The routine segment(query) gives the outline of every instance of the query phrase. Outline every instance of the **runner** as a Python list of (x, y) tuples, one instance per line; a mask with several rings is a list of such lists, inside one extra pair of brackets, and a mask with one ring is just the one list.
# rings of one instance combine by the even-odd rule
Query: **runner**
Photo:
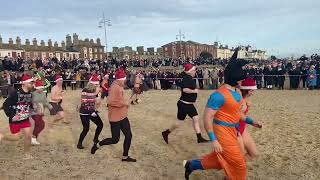
[(31, 90), (33, 89), (33, 85), (34, 81), (32, 77), (27, 74), (24, 74), (21, 80), (22, 86), (21, 88), (10, 93), (9, 97), (4, 101), (3, 105), (3, 109), (5, 113), (9, 118), (9, 123), (10, 129), (12, 136), (5, 136), (3, 140), (14, 141), (18, 141), (20, 136), (22, 130), (24, 134), (24, 147), (25, 159), (29, 159), (33, 157), (30, 155), (31, 135), (32, 133), (30, 119), (29, 120), (32, 103), (32, 97)]
[(139, 73), (137, 73), (135, 77), (133, 91), (132, 89), (132, 94), (130, 98), (130, 99), (132, 98), (131, 104), (133, 105), (138, 104), (142, 101), (141, 100), (140, 101), (139, 96), (142, 92), (142, 88), (143, 82), (142, 83), (143, 75)]
[(36, 90), (32, 92), (32, 103), (33, 107), (32, 118), (33, 119), (35, 123), (32, 137), (31, 142), (32, 145), (40, 145), (40, 144), (37, 139), (38, 139), (39, 134), (41, 133), (45, 126), (45, 121), (43, 120), (45, 107), (49, 108), (50, 111), (53, 108), (51, 104), (47, 101), (46, 95), (44, 91), (45, 86), (41, 80), (36, 80), (35, 84), (35, 88)]
[(66, 92), (62, 90), (63, 79), (60, 75), (56, 75), (55, 77), (55, 81), (56, 85), (52, 88), (51, 92), (51, 96), (50, 103), (51, 104), (53, 108), (50, 111), (50, 115), (54, 116), (54, 121), (53, 119), (52, 124), (54, 124), (60, 121), (63, 121), (63, 123), (69, 124), (69, 121), (63, 120), (65, 116), (64, 115), (64, 111), (61, 105), (63, 100), (63, 94)]
[[(255, 80), (249, 77), (242, 81), (240, 88), (242, 95), (243, 99), (243, 103), (241, 107), (241, 110), (248, 119), (245, 121), (240, 120), (240, 127), (239, 129), (240, 135), (238, 135), (238, 140), (243, 153), (244, 153), (247, 160), (252, 159), (257, 156), (258, 152), (256, 146), (252, 137), (248, 131), (246, 129), (246, 122), (250, 124), (253, 122), (251, 118), (247, 116), (249, 109), (251, 103), (249, 101), (249, 97), (251, 97), (254, 90), (258, 89), (257, 88), (255, 81)], [(261, 123), (257, 121), (254, 125), (255, 127), (259, 128), (263, 127)]]
[(77, 146), (78, 149), (84, 149), (82, 143), (88, 132), (90, 127), (90, 120), (97, 125), (94, 137), (94, 143), (98, 143), (99, 141), (99, 136), (103, 128), (103, 123), (99, 115), (97, 110), (99, 107), (101, 103), (100, 99), (98, 96), (97, 98), (100, 87), (99, 86), (100, 80), (99, 76), (95, 75), (91, 77), (89, 82), (86, 88), (83, 89), (81, 96), (81, 104), (79, 112), (80, 112), (80, 117), (83, 127), (83, 129), (79, 137), (78, 143)]
[(101, 97), (103, 99), (106, 97), (108, 97), (109, 81), (109, 75), (110, 74), (106, 73), (102, 82), (101, 85), (102, 90)]
[(45, 93), (46, 97), (47, 97), (49, 86), (50, 88), (51, 84), (49, 80), (45, 78), (45, 70), (44, 72), (42, 68), (37, 72), (36, 77), (37, 79), (42, 81), (44, 85), (43, 92)]
[(164, 140), (168, 145), (168, 138), (169, 134), (182, 125), (187, 115), (193, 120), (193, 127), (196, 133), (197, 137), (197, 142), (200, 143), (204, 143), (209, 141), (205, 139), (204, 139), (201, 134), (200, 124), (199, 119), (198, 113), (194, 105), (196, 101), (198, 92), (195, 81), (192, 79), (195, 77), (196, 71), (196, 67), (191, 64), (185, 64), (184, 67), (184, 72), (182, 81), (180, 87), (181, 85), (181, 96), (177, 104), (178, 110), (177, 115), (177, 119), (176, 123), (171, 126), (171, 128), (166, 130), (162, 132), (162, 135)]
[(245, 180), (247, 171), (245, 159), (237, 140), (237, 130), (239, 127), (239, 122), (242, 116), (240, 110), (242, 102), (241, 92), (237, 87), (242, 80), (246, 78), (246, 73), (242, 68), (247, 62), (244, 60), (237, 59), (238, 49), (236, 49), (227, 66), (224, 73), (225, 80), (225, 84), (210, 96), (205, 110), (204, 121), (207, 132), (211, 142), (212, 152), (199, 159), (184, 161), (185, 173), (185, 179), (189, 179), (190, 174), (195, 170), (217, 169), (218, 170), (223, 169), (226, 175), (226, 179), (231, 180)]
[(116, 72), (116, 79), (113, 83), (110, 89), (108, 99), (108, 116), (110, 123), (112, 136), (111, 138), (107, 138), (98, 143), (95, 143), (91, 150), (91, 153), (94, 154), (101, 146), (115, 144), (119, 143), (120, 137), (120, 131), (122, 131), (125, 137), (123, 147), (123, 154), (122, 161), (129, 162), (136, 162), (136, 159), (132, 158), (128, 155), (131, 143), (132, 136), (130, 124), (128, 117), (127, 117), (130, 99), (127, 103), (124, 98), (124, 88), (126, 79), (126, 75), (122, 68)]

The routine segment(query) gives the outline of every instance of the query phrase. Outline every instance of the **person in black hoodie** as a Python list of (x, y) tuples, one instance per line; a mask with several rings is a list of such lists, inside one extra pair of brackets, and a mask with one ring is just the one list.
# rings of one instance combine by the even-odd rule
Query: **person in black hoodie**
[(12, 92), (7, 99), (3, 102), (3, 109), (7, 117), (9, 117), (9, 125), (12, 136), (5, 136), (3, 140), (15, 141), (19, 140), (21, 129), (24, 133), (24, 147), (25, 159), (29, 159), (33, 157), (28, 153), (30, 152), (31, 138), (32, 132), (31, 125), (29, 117), (31, 116), (30, 112), (32, 107), (32, 96), (31, 91), (33, 88), (33, 78), (26, 74), (22, 75), (22, 88)]
[(182, 80), (180, 84), (181, 90), (181, 96), (177, 103), (178, 110), (177, 115), (177, 121), (168, 129), (162, 132), (162, 135), (164, 140), (168, 145), (168, 137), (170, 133), (171, 133), (182, 125), (187, 116), (189, 116), (193, 121), (193, 126), (197, 136), (197, 142), (200, 143), (204, 143), (209, 141), (205, 139), (204, 139), (201, 134), (200, 124), (199, 119), (198, 113), (194, 105), (196, 101), (199, 92), (193, 79), (195, 77), (196, 73), (196, 67), (189, 63), (184, 65), (183, 79)]

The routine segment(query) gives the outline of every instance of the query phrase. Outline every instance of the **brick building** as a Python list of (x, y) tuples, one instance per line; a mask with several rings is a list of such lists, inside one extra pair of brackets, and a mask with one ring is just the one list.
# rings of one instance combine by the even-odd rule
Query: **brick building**
[[(119, 48), (120, 47), (113, 47), (112, 56), (112, 57), (117, 59), (138, 60), (145, 59), (150, 60), (162, 58), (159, 51), (155, 52), (155, 48), (151, 47), (146, 49), (148, 50), (146, 51), (145, 52), (144, 46), (138, 46), (136, 52), (132, 47), (128, 46), (127, 46)], [(159, 50), (159, 49), (160, 48), (156, 49)]]
[[(191, 59), (195, 59), (201, 56), (202, 53), (210, 54), (214, 59), (229, 59), (232, 55), (234, 51), (234, 47), (230, 49), (227, 45), (224, 46), (215, 41), (213, 45), (211, 45), (198, 43), (193, 41), (175, 41), (162, 46), (162, 50), (156, 50), (165, 58), (171, 58), (176, 59), (180, 58), (184, 59), (188, 58)], [(253, 59), (266, 60), (267, 56), (266, 51), (258, 50), (252, 50), (251, 46), (240, 46), (240, 49), (238, 55), (239, 58)]]
[(200, 56), (201, 53), (205, 52), (210, 53), (214, 58), (216, 55), (215, 47), (212, 45), (202, 44), (192, 41), (175, 41), (177, 42), (172, 42), (162, 46), (163, 56), (166, 58), (171, 58), (176, 59), (180, 57), (180, 58), (187, 59), (185, 58), (195, 59)]
[(41, 59), (51, 58), (55, 57), (60, 60), (64, 59), (68, 60), (80, 58), (87, 59), (101, 59), (105, 58), (104, 46), (102, 46), (99, 37), (95, 42), (91, 39), (79, 40), (78, 35), (73, 33), (73, 41), (70, 35), (66, 35), (66, 41), (62, 41), (60, 47), (57, 41), (53, 43), (51, 39), (47, 40), (47, 45), (42, 39), (39, 46), (37, 38), (33, 38), (32, 44), (29, 39), (25, 39), (25, 44), (22, 44), (20, 37), (16, 37), (16, 41), (14, 44), (12, 38), (9, 38), (9, 43), (3, 43), (1, 36), (0, 37), (0, 57), (4, 57), (6, 56), (16, 58), (20, 56), (24, 58), (32, 58), (30, 59), (43, 58)]

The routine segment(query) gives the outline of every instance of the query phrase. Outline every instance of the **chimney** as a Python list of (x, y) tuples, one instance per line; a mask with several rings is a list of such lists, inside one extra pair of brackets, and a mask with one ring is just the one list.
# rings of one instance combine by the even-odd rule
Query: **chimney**
[(92, 39), (90, 39), (90, 43), (93, 44), (94, 42), (94, 40)]
[(33, 46), (38, 46), (37, 43), (37, 39), (35, 38), (33, 38)]
[(97, 38), (96, 43), (97, 41), (97, 45), (101, 46), (101, 42), (100, 38)]
[(73, 35), (73, 44), (75, 45), (79, 45), (79, 38), (77, 34), (75, 32)]
[(16, 39), (16, 44), (19, 49), (21, 46), (21, 40), (19, 36), (17, 36)]
[(44, 39), (43, 41), (42, 39), (40, 45), (41, 43), (41, 47), (44, 47), (45, 45)]
[(12, 46), (13, 46), (13, 39), (11, 38), (9, 38), (9, 45)]
[(60, 47), (59, 46), (57, 41), (55, 41), (54, 46), (56, 48)]
[(0, 36), (0, 47), (2, 47), (3, 41), (1, 35)]
[(48, 47), (50, 47), (51, 49), (52, 45), (52, 40), (50, 38), (48, 41)]
[(63, 40), (61, 43), (61, 47), (65, 50), (66, 48), (66, 44)]
[(29, 39), (26, 39), (25, 44), (26, 46), (30, 46), (30, 42)]
[(68, 47), (72, 46), (72, 40), (70, 35), (68, 34), (66, 37), (66, 46)]

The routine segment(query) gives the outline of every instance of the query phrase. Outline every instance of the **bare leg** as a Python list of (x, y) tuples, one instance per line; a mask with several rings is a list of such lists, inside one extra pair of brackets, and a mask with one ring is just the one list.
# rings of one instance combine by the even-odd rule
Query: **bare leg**
[(3, 139), (4, 135), (0, 133), (0, 143), (2, 139)]
[(195, 116), (191, 119), (193, 119), (193, 127), (196, 133), (197, 137), (197, 142), (200, 143), (205, 143), (209, 141), (207, 140), (202, 137), (201, 133), (200, 122), (198, 114), (197, 116)]
[(242, 155), (246, 155), (247, 152), (246, 151), (244, 145), (243, 138), (240, 134), (237, 138), (241, 152), (244, 154)]
[(197, 134), (201, 133), (200, 125), (199, 116), (195, 116), (191, 119), (193, 119), (193, 127), (195, 131)]
[(247, 130), (245, 130), (242, 136), (243, 138), (244, 145), (245, 149), (246, 150), (250, 160), (251, 159), (258, 157), (256, 156), (258, 156), (258, 152), (256, 146), (252, 137)]
[(184, 122), (185, 121), (178, 120), (169, 128), (170, 132), (172, 132), (176, 129), (180, 127)]
[(27, 127), (29, 128), (25, 128), (23, 129), (24, 135), (24, 150), (25, 154), (26, 154), (30, 153), (31, 139), (32, 134), (32, 130), (31, 127)]

